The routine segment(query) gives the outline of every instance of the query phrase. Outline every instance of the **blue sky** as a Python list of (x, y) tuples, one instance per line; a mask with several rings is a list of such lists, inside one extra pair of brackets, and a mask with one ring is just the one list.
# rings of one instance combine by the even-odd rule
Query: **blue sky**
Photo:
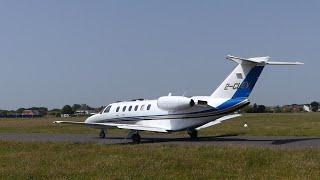
[(246, 57), (263, 56), (270, 56), (275, 60), (296, 60), (305, 62), (305, 66), (295, 67), (268, 67), (263, 73), (251, 97), (252, 102), (270, 105), (298, 103), (305, 103), (319, 99), (319, 79), (320, 27), (320, 1), (204, 1), (175, 0), (147, 1), (88, 1), (84, 0), (54, 1), (21, 1), (9, 0), (0, 2), (0, 60), (1, 64), (0, 79), (0, 109), (12, 109), (21, 107), (42, 106), (61, 108), (64, 104), (85, 103), (94, 106), (106, 105), (115, 101), (144, 97), (150, 99), (165, 95), (171, 92), (175, 95), (210, 95), (236, 65), (223, 59), (229, 54)]

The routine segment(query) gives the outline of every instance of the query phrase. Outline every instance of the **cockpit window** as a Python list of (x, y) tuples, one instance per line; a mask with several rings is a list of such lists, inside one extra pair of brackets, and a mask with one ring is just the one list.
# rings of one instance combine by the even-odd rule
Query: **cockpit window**
[(105, 108), (104, 113), (109, 113), (112, 106), (109, 106)]

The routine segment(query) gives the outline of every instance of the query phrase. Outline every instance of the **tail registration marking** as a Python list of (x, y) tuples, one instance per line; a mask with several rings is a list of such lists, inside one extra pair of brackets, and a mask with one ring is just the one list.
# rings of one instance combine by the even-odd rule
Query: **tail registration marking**
[(234, 90), (239, 89), (245, 89), (250, 87), (250, 86), (249, 82), (244, 82), (242, 83), (235, 83), (232, 85), (229, 83), (227, 83), (224, 89), (225, 90), (230, 90), (230, 88)]

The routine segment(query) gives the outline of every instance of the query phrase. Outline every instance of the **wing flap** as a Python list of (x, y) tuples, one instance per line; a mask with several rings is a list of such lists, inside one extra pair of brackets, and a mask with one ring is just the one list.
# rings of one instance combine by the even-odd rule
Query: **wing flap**
[(121, 129), (135, 130), (144, 131), (161, 132), (168, 132), (164, 129), (155, 127), (144, 126), (140, 125), (129, 124), (125, 124), (109, 123), (89, 123), (83, 122), (65, 121), (55, 121), (54, 124), (66, 124), (77, 125), (81, 125), (95, 127), (104, 128), (109, 127), (115, 127)]
[(116, 126), (121, 129), (137, 130), (144, 131), (160, 132), (164, 133), (169, 132), (164, 129), (159, 128), (155, 127), (151, 127), (136, 125), (121, 125), (123, 124)]

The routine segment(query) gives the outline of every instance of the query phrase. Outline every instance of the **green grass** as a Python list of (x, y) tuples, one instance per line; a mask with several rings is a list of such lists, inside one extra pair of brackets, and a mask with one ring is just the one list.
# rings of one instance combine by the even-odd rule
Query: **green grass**
[(71, 125), (56, 125), (52, 123), (55, 121), (83, 121), (86, 119), (84, 118), (67, 118), (69, 119), (61, 118), (44, 118), (26, 119), (22, 119), (18, 118), (20, 119), (0, 119), (0, 133), (44, 133), (55, 134), (59, 133), (80, 134), (84, 134), (95, 133), (98, 131), (97, 130), (89, 128), (83, 126)]
[(157, 145), (114, 145), (110, 146), (91, 144), (53, 143), (32, 143), (0, 142), (0, 179), (319, 179), (320, 175), (320, 150), (311, 149), (303, 150), (290, 150), (254, 148), (202, 146)]
[[(203, 135), (207, 136), (212, 135), (212, 136), (229, 134), (240, 135), (287, 136), (320, 136), (320, 113), (300, 113), (296, 114), (246, 114), (239, 118), (225, 122), (219, 125), (200, 131), (200, 136)], [(97, 134), (98, 130), (81, 126), (69, 125), (53, 125), (52, 122), (58, 120), (84, 121), (86, 118), (72, 118), (68, 119), (54, 118), (41, 118), (39, 119), (0, 119), (0, 133), (50, 133), (48, 134), (57, 133), (80, 134)], [(122, 135), (127, 133), (123, 130), (112, 130), (110, 133)], [(249, 128), (243, 128), (244, 122), (248, 122)], [(180, 134), (186, 134), (183, 132), (179, 133)]]
[[(208, 145), (174, 145), (152, 144), (128, 145), (110, 145), (67, 143), (11, 142), (0, 141), (0, 179), (320, 179), (320, 149), (289, 149), (228, 146), (224, 147)], [(201, 131), (199, 135), (224, 135), (228, 134), (243, 135), (256, 135), (307, 136), (320, 136), (320, 113), (302, 113), (300, 114), (250, 114)], [(98, 133), (98, 130), (79, 126), (63, 125), (53, 125), (52, 121), (63, 120), (59, 118), (42, 118), (40, 119), (0, 119), (0, 133), (68, 133), (85, 134)], [(120, 130), (112, 130), (112, 134), (126, 135), (126, 131)], [(66, 120), (83, 121), (85, 118), (71, 118)], [(242, 127), (245, 122), (249, 123), (249, 128)], [(184, 131), (178, 135), (185, 135)]]
[[(290, 114), (246, 114), (243, 116), (234, 120), (231, 120), (214, 127), (202, 130), (201, 134), (206, 135), (214, 135), (233, 134), (238, 135), (271, 136), (320, 136), (320, 113), (292, 113)], [(246, 121), (250, 127), (244, 128), (243, 126)]]

